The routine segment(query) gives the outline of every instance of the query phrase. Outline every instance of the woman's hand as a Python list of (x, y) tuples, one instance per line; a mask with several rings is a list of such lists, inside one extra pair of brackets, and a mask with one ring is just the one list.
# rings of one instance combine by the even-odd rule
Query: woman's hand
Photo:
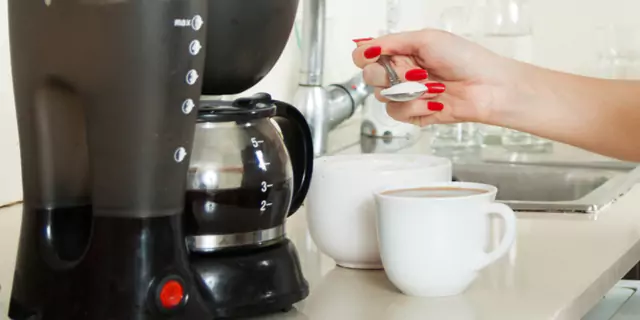
[[(423, 126), (436, 123), (477, 122), (492, 124), (492, 114), (514, 101), (510, 93), (517, 83), (514, 73), (518, 69), (515, 61), (503, 58), (468, 40), (444, 31), (426, 29), (425, 30), (386, 35), (375, 39), (368, 38), (354, 40), (358, 46), (353, 52), (353, 60), (358, 67), (362, 68), (365, 82), (369, 85), (376, 87), (375, 93), (378, 100), (387, 103), (387, 113), (396, 120)], [(390, 86), (388, 78), (383, 68), (377, 61), (381, 54), (390, 55), (394, 69), (402, 80), (419, 81), (427, 85), (428, 91), (419, 99), (407, 102), (390, 102), (379, 94), (381, 90)]]
[(381, 54), (389, 55), (399, 76), (404, 79), (422, 81), (430, 90), (419, 99), (404, 103), (388, 102), (387, 109), (389, 115), (398, 120), (423, 126), (437, 123), (476, 122), (506, 127), (561, 142), (607, 156), (637, 162), (640, 158), (640, 81), (607, 80), (574, 75), (543, 68), (502, 57), (474, 43), (444, 31), (423, 30), (388, 35), (375, 39), (363, 39), (355, 40), (358, 44), (352, 55), (356, 65), (363, 69), (365, 83), (376, 87), (376, 95), (381, 101), (386, 102), (378, 92), (389, 85), (384, 69), (376, 61)]

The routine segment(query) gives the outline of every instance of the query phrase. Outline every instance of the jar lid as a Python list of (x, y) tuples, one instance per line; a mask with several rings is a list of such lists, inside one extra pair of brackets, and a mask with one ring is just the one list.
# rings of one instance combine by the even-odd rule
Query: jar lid
[(198, 122), (215, 122), (246, 121), (263, 118), (271, 117), (276, 114), (276, 107), (270, 95), (266, 93), (259, 93), (249, 97), (240, 98), (233, 101), (215, 100), (201, 100), (198, 112)]

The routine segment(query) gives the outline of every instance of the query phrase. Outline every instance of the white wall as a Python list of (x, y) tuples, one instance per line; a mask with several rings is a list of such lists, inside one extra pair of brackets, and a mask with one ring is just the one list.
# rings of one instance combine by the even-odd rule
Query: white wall
[[(533, 60), (535, 64), (559, 70), (580, 73), (590, 73), (596, 61), (596, 38), (594, 34), (596, 27), (614, 23), (632, 26), (640, 29), (640, 22), (637, 18), (637, 14), (640, 10), (640, 0), (618, 0), (613, 2), (594, 0), (529, 0), (534, 15)], [(324, 83), (341, 82), (357, 71), (351, 61), (351, 51), (354, 46), (350, 39), (372, 36), (376, 36), (385, 23), (385, 0), (327, 0), (327, 32)], [(295, 89), (300, 54), (293, 34), (285, 53), (270, 75), (249, 92), (268, 91), (286, 100), (290, 99)], [(417, 29), (425, 27), (437, 27), (440, 15), (445, 8), (458, 5), (463, 5), (482, 0), (400, 0), (403, 6), (401, 26), (405, 29)]]
[(0, 205), (15, 201), (20, 199), (22, 193), (20, 175), (20, 163), (17, 130), (13, 97), (13, 91), (11, 77), (7, 17), (7, 1), (0, 1)]
[[(640, 28), (640, 22), (637, 18), (637, 12), (640, 12), (640, 0), (628, 0), (604, 1), (598, 0), (529, 0), (533, 7), (535, 20), (534, 29), (534, 63), (556, 69), (574, 72), (581, 72), (595, 62), (595, 48), (594, 29), (598, 25), (616, 22), (634, 25)], [(324, 83), (340, 82), (354, 74), (357, 70), (351, 63), (351, 51), (354, 46), (351, 39), (376, 35), (384, 25), (386, 0), (327, 0), (327, 26), (325, 72)], [(12, 92), (9, 75), (10, 71), (6, 19), (6, 1), (0, 1), (0, 75), (0, 151), (0, 204), (20, 198), (19, 163), (17, 149), (17, 140)], [(283, 100), (290, 101), (296, 86), (300, 56), (295, 34), (292, 34), (291, 39), (282, 57), (272, 72), (258, 85), (247, 92), (266, 91)], [(413, 29), (425, 27), (435, 27), (442, 10), (449, 6), (464, 4), (474, 0), (401, 0), (404, 6), (401, 25), (406, 29)]]

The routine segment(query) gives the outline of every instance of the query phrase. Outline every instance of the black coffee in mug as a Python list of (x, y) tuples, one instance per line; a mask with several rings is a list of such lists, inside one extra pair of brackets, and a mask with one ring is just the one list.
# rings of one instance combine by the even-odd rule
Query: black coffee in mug
[(483, 189), (479, 189), (458, 187), (423, 187), (419, 188), (400, 189), (385, 191), (382, 195), (413, 198), (445, 198), (462, 197), (487, 193), (488, 191)]

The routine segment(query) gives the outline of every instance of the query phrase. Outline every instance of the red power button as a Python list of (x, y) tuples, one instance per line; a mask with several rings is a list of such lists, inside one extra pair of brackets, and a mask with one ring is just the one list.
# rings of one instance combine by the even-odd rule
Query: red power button
[(162, 287), (159, 294), (159, 299), (162, 306), (167, 309), (171, 309), (176, 307), (180, 305), (184, 297), (184, 289), (182, 285), (179, 281), (174, 280), (170, 280), (165, 283)]

